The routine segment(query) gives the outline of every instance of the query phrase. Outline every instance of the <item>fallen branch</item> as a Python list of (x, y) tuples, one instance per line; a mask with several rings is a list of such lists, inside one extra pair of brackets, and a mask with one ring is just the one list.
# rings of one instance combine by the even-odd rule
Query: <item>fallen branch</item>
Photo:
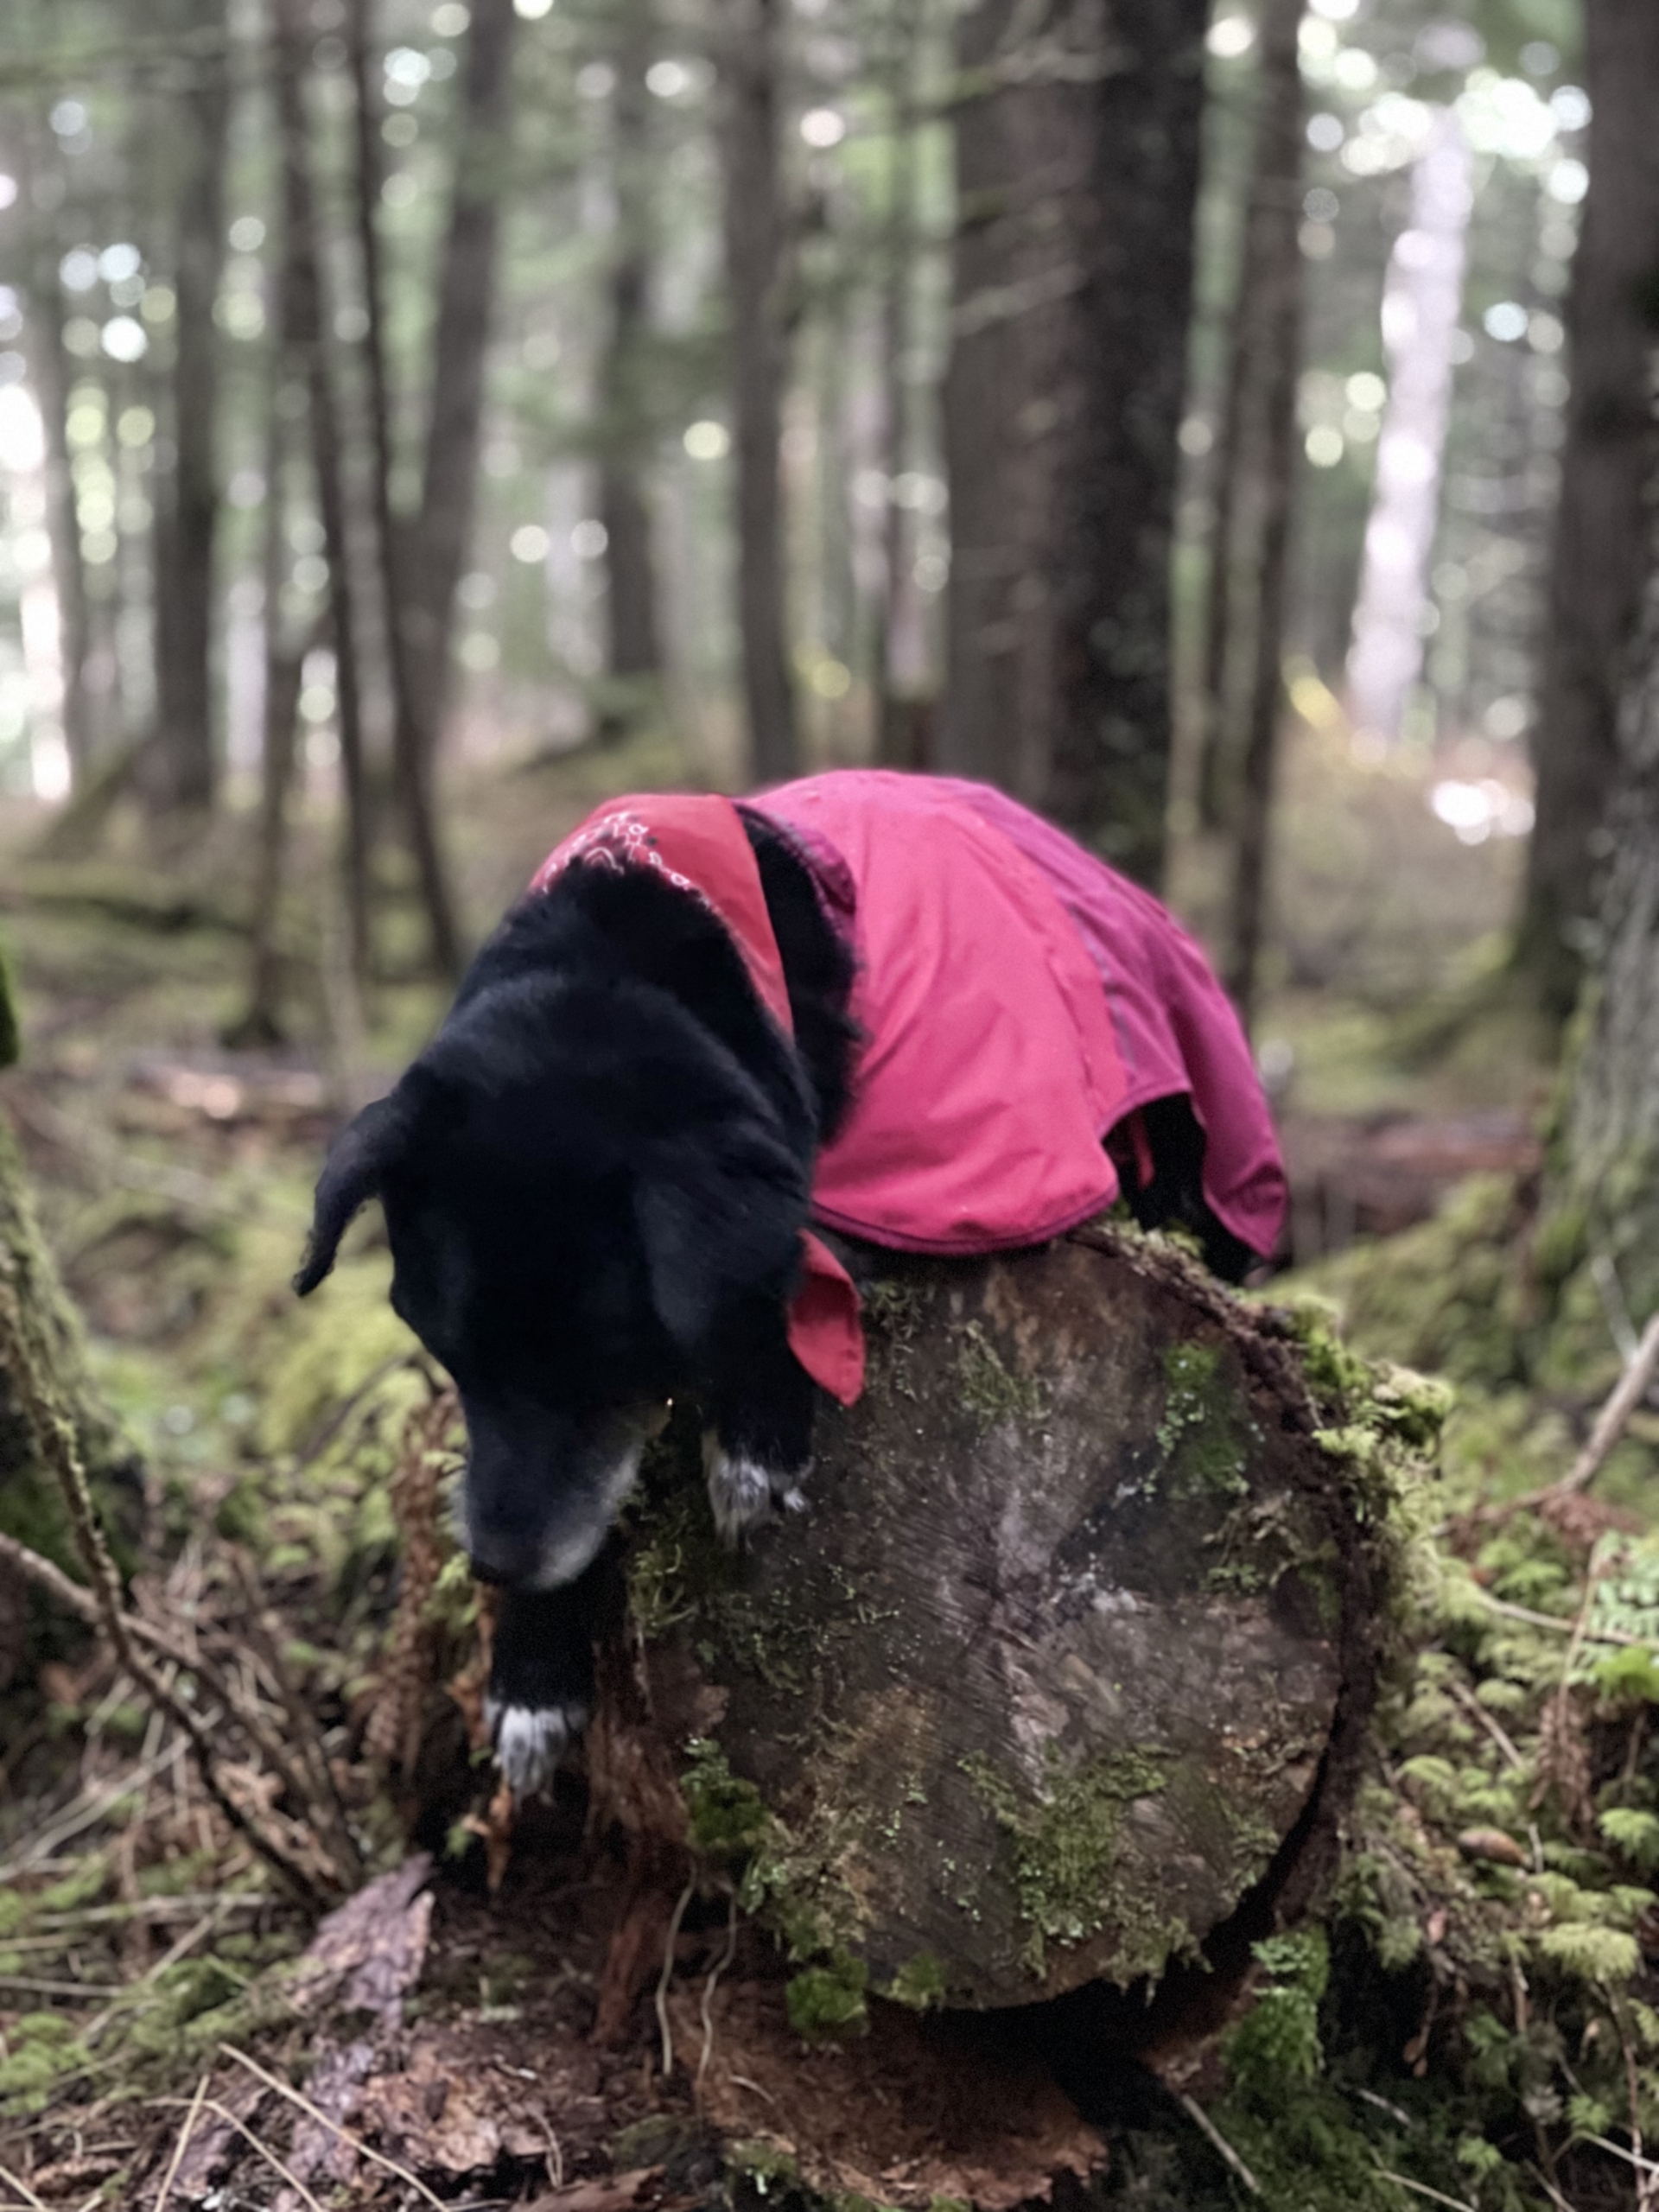
[(1544, 1496), (1570, 1496), (1587, 1489), (1622, 1435), (1630, 1419), (1644, 1397), (1659, 1366), (1659, 1312), (1649, 1319), (1621, 1377), (1602, 1408), (1589, 1439), (1568, 1473), (1544, 1492)]

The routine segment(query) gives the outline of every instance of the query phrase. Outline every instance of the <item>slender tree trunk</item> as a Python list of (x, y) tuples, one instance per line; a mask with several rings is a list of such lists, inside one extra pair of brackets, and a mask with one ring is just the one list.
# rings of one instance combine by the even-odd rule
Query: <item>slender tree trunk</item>
[(920, 0), (897, 0), (890, 29), (893, 42), (887, 88), (890, 137), (887, 212), (880, 334), (883, 401), (882, 472), (888, 485), (883, 518), (883, 578), (872, 652), (872, 692), (875, 712), (877, 756), (888, 766), (910, 766), (910, 732), (894, 664), (894, 648), (913, 589), (907, 511), (894, 495), (895, 480), (907, 466), (911, 429), (908, 365), (912, 318), (916, 126), (914, 74), (919, 29)]
[(369, 826), (356, 639), (336, 397), (327, 356), (326, 315), (304, 90), (308, 20), (302, 0), (277, 0), (275, 73), (282, 161), (283, 214), (285, 232), (283, 321), (285, 348), (307, 380), (313, 461), (327, 558), (343, 798), (341, 873), (350, 965), (359, 990), (368, 983), (372, 962), (369, 879)]
[[(216, 450), (219, 392), (218, 343), (213, 313), (223, 262), (230, 94), (226, 61), (203, 40), (203, 51), (192, 55), (188, 81), (167, 100), (168, 130), (176, 136), (175, 281), (177, 302), (172, 385), (172, 467), (155, 479), (156, 747), (146, 776), (149, 802), (159, 813), (211, 807), (218, 780), (213, 666), (213, 579), (219, 502)], [(187, 0), (177, 21), (183, 35), (225, 33), (226, 0)]]
[(1141, 880), (1155, 883), (1162, 871), (1170, 747), (1170, 541), (1192, 274), (1192, 223), (1198, 175), (1205, 0), (1065, 0), (1042, 12), (1011, 0), (982, 0), (963, 16), (959, 38), (954, 345), (944, 401), (954, 537), (942, 755), (945, 766), (1000, 782)]
[(448, 224), (442, 256), (429, 384), (431, 395), (420, 513), (403, 535), (398, 578), (409, 684), (399, 710), (413, 724), (395, 741), (400, 761), (420, 747), (429, 782), (434, 772), (448, 692), (450, 636), (455, 594), (471, 537), (484, 399), (484, 375), (496, 292), (499, 205), (505, 184), (515, 17), (512, 0), (474, 0), (461, 79), (456, 160)]
[[(247, 1007), (227, 1036), (232, 1045), (258, 1046), (277, 1043), (282, 1039), (282, 964), (278, 929), (289, 839), (289, 807), (297, 754), (298, 709), (304, 662), (315, 634), (285, 623), (283, 606), (288, 569), (289, 440), (280, 402), (284, 380), (293, 364), (285, 343), (287, 316), (279, 302), (277, 342), (273, 350), (265, 455), (266, 497), (263, 557), (264, 681), (262, 724), (261, 789), (251, 921)], [(280, 291), (285, 302), (293, 291), (285, 271)]]
[(1230, 988), (1248, 1026), (1253, 1013), (1264, 928), (1274, 765), (1283, 696), (1281, 671), (1285, 603), (1295, 461), (1296, 404), (1301, 332), (1300, 181), (1303, 137), (1303, 100), (1298, 45), (1302, 0), (1267, 0), (1259, 19), (1261, 106), (1245, 265), (1249, 311), (1239, 334), (1250, 360), (1252, 435), (1259, 474), (1259, 535), (1255, 547), (1253, 661), (1246, 739), (1242, 758), (1230, 933)]
[[(1619, 771), (1607, 813), (1613, 856), (1600, 915), (1603, 945), (1591, 1025), (1575, 1078), (1556, 1197), (1560, 1217), (1572, 1222), (1577, 1250), (1564, 1257), (1611, 1260), (1632, 1313), (1644, 1320), (1659, 1309), (1659, 563), (1649, 561), (1645, 609), (1634, 652), (1624, 655), (1627, 680), (1618, 726)], [(1659, 492), (1659, 416), (1632, 457), (1646, 460), (1637, 476), (1649, 493), (1648, 547), (1656, 555), (1653, 496)], [(1659, 372), (1659, 338), (1650, 332), (1648, 350), (1650, 371)]]
[(1581, 969), (1581, 925), (1595, 911), (1595, 886), (1606, 856), (1604, 821), (1617, 766), (1618, 683), (1652, 557), (1643, 510), (1648, 366), (1659, 301), (1659, 14), (1649, 0), (1586, 0), (1586, 82), (1592, 100), (1587, 193), (1568, 308), (1572, 384), (1549, 583), (1549, 619), (1534, 758), (1537, 775), (1536, 816), (1520, 920), (1516, 958), (1555, 1017), (1569, 1012)]
[(394, 774), (421, 888), (433, 968), (445, 978), (458, 978), (461, 964), (461, 944), (448, 868), (433, 803), (433, 747), (426, 741), (414, 687), (400, 582), (404, 550), (390, 498), (393, 467), (392, 400), (385, 332), (385, 289), (377, 214), (382, 181), (378, 108), (371, 67), (372, 0), (352, 0), (349, 45), (353, 77), (356, 218), (367, 325), (364, 338), (374, 455), (372, 480), (386, 653), (393, 710)]
[(725, 255), (731, 327), (741, 640), (751, 774), (760, 782), (793, 773), (798, 763), (796, 719), (786, 644), (786, 562), (780, 464), (781, 411), (787, 367), (782, 296), (786, 277), (786, 214), (779, 143), (783, 0), (723, 0), (720, 67), (725, 92), (720, 148), (723, 163)]
[(1449, 421), (1452, 380), (1452, 342), (1460, 312), (1471, 200), (1471, 149), (1454, 109), (1434, 110), (1428, 141), (1412, 173), (1410, 219), (1390, 254), (1383, 297), (1382, 334), (1389, 374), (1345, 674), (1348, 708), (1357, 729), (1384, 747), (1398, 743), (1422, 666), (1430, 563), (1440, 513), (1440, 475)]
[(651, 181), (650, 95), (645, 81), (655, 36), (652, 0), (628, 0), (618, 28), (612, 156), (615, 207), (614, 250), (607, 280), (609, 323), (601, 370), (601, 518), (607, 533), (607, 671), (614, 688), (601, 717), (607, 733), (620, 735), (636, 717), (662, 664), (652, 516), (644, 480), (652, 429), (645, 382), (653, 228)]
[[(83, 786), (92, 761), (93, 737), (86, 673), (91, 639), (91, 619), (67, 433), (70, 365), (62, 341), (62, 297), (57, 267), (60, 241), (54, 224), (43, 218), (32, 244), (29, 299), (30, 366), (40, 403), (45, 447), (46, 518), (59, 612), (60, 653), (63, 688), (60, 715), (74, 789)], [(38, 172), (38, 162), (29, 162), (25, 178)]]

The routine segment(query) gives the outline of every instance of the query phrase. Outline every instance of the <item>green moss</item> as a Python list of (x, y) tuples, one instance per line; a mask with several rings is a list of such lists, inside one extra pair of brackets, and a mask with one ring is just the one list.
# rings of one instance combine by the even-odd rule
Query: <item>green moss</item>
[(786, 1986), (785, 1999), (789, 2020), (795, 2031), (810, 2040), (864, 2031), (868, 2029), (868, 1970), (863, 1962), (838, 1949), (824, 1962), (794, 1976)]
[(6, 2028), (4, 2057), (0, 2059), (0, 2111), (22, 2115), (41, 2110), (56, 2083), (84, 2064), (88, 2055), (67, 2018), (54, 2012), (24, 2013)]
[(1223, 1374), (1221, 1350), (1213, 1345), (1184, 1343), (1171, 1346), (1162, 1358), (1166, 1387), (1164, 1411), (1155, 1436), (1160, 1459), (1147, 1489), (1166, 1484), (1171, 1497), (1181, 1502), (1236, 1498), (1248, 1494), (1249, 1440), (1245, 1421), (1228, 1377)]
[(709, 1738), (694, 1738), (690, 1745), (690, 1763), (679, 1779), (682, 1794), (687, 1808), (692, 1847), (704, 1857), (721, 1862), (749, 1858), (772, 1838), (774, 1821), (755, 1786), (733, 1775), (724, 1754)]
[(961, 1404), (986, 1428), (1003, 1421), (1035, 1422), (1044, 1419), (1046, 1410), (1046, 1396), (1037, 1380), (1014, 1373), (1006, 1363), (982, 1322), (973, 1321), (965, 1325), (957, 1363)]
[(1027, 1931), (1025, 1961), (1034, 1977), (1042, 1978), (1048, 1942), (1080, 1943), (1116, 1925), (1123, 1938), (1121, 1960), (1114, 1960), (1113, 1971), (1129, 1979), (1162, 1966), (1178, 1934), (1166, 1927), (1126, 1927), (1123, 1900), (1114, 1881), (1122, 1821), (1128, 1805), (1166, 1786), (1164, 1764), (1141, 1752), (1126, 1752), (1096, 1760), (1071, 1775), (1055, 1771), (1046, 1790), (1038, 1798), (980, 1756), (963, 1760), (963, 1770), (979, 1790), (1009, 1843), (1020, 1915)]
[(918, 2012), (928, 2011), (943, 2004), (948, 1993), (943, 1967), (934, 1953), (924, 1950), (907, 1961), (893, 1977), (885, 1994), (892, 2000)]

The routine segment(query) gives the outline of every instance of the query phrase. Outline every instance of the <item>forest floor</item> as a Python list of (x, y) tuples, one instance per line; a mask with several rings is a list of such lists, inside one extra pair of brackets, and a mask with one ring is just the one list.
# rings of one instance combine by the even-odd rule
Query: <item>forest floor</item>
[[(717, 1890), (676, 1918), (617, 1850), (584, 1834), (582, 1783), (569, 1776), (507, 1847), (499, 1808), (469, 1776), (462, 1713), (477, 1733), (476, 1681), (435, 1687), (469, 1624), (454, 1588), (410, 1711), (382, 1662), (401, 1614), (392, 1497), (453, 1448), (449, 1408), (388, 1308), (377, 1224), (359, 1224), (328, 1298), (301, 1308), (289, 1293), (321, 1150), (346, 1104), (384, 1086), (442, 1010), (415, 970), (415, 913), (398, 883), (368, 1027), (332, 988), (326, 816), (302, 826), (287, 1043), (253, 1053), (226, 1048), (245, 997), (246, 825), (232, 823), (162, 874), (118, 832), (92, 858), (29, 859), (41, 824), (21, 807), (0, 820), (0, 931), (21, 982), (25, 1054), (0, 1093), (23, 1148), (46, 1231), (88, 1324), (99, 1381), (134, 1435), (146, 1471), (141, 1493), (114, 1502), (142, 1605), (211, 1641), (262, 1614), (275, 1642), (244, 1685), (281, 1727), (284, 1677), (321, 1719), (326, 1756), (372, 1872), (403, 1859), (412, 1813), (441, 1866), (434, 1887), (388, 1871), (309, 1952), (315, 1917), (288, 1900), (194, 1783), (181, 1740), (61, 1625), (1, 1638), (0, 1990), (0, 2201), (64, 2207), (540, 2202), (571, 2212), (662, 2212), (704, 2202), (715, 2171), (709, 2130), (738, 2141), (759, 2196), (806, 2181), (826, 2193), (916, 2208), (967, 2200), (999, 2212), (1095, 2161), (1100, 2138), (1025, 2051), (992, 2035), (950, 2053), (885, 2007), (870, 2037), (829, 2050), (804, 2111), (779, 1965)], [(1461, 1368), (1474, 1393), (1452, 1450), (1461, 1504), (1560, 1474), (1617, 1367), (1618, 1313), (1583, 1372), (1543, 1388), (1466, 1349), (1503, 1300), (1495, 1255), (1535, 1166), (1549, 1071), (1493, 976), (1516, 849), (1460, 847), (1428, 814), (1424, 770), (1356, 770), (1304, 733), (1286, 805), (1280, 945), (1262, 1024), (1296, 1189), (1293, 1256), (1350, 1298), (1367, 1352)], [(1560, 1627), (1579, 1618), (1569, 1667), (1618, 1587), (1613, 1656), (1648, 1634), (1655, 1570), (1592, 1564), (1608, 1534), (1637, 1545), (1656, 1443), (1641, 1415), (1594, 1512), (1498, 1562), (1454, 1540), (1420, 1636), (1433, 1663), (1402, 1702), (1393, 1758), (1422, 1768), (1401, 1858), (1419, 1969), (1388, 2088), (1353, 2091), (1394, 2116), (1356, 2182), (1335, 2120), (1332, 2202), (1368, 2203), (1375, 2172), (1460, 2207), (1604, 2199), (1617, 2161), (1575, 2168), (1560, 2084), (1535, 2095), (1534, 2143), (1484, 2169), (1478, 2149), (1536, 2072), (1541, 2001), (1514, 1999), (1491, 2087), (1434, 2119), (1417, 2107), (1435, 2007), (1492, 2002), (1493, 1912), (1521, 1833), (1557, 1924), (1606, 1936), (1598, 1959), (1562, 1968), (1640, 2004), (1650, 1907), (1634, 1870), (1659, 1854), (1638, 1727), (1624, 1718), (1612, 1767), (1655, 1840), (1596, 1865), (1587, 1765), (1576, 1803), (1549, 1809), (1551, 1699), (1566, 1700)], [(672, 760), (645, 747), (477, 778), (451, 806), (467, 911), (494, 914), (596, 797), (671, 776)], [(1227, 2202), (1236, 2179), (1189, 2125), (1204, 2185), (1146, 2184), (1138, 2202)], [(1450, 1628), (1472, 1579), (1516, 1611), (1502, 1648)], [(1239, 2074), (1227, 2125), (1268, 2175), (1273, 2132)], [(1177, 883), (1201, 921), (1215, 887), (1195, 846)], [(238, 1785), (269, 1811), (278, 1778), (251, 1756)], [(799, 2175), (768, 2166), (779, 2139), (817, 2145)], [(1618, 2123), (1592, 2085), (1578, 2139)], [(1548, 2014), (1583, 2034), (1594, 2012), (1569, 1993)], [(1131, 2145), (1117, 2163), (1123, 2191), (1157, 2159)], [(1612, 1719), (1602, 1716), (1592, 1784), (1602, 1787)]]

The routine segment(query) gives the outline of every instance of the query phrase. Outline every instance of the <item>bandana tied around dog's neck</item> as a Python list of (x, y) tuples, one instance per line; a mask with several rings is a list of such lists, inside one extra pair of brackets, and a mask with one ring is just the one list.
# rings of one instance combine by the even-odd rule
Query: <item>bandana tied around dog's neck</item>
[[(668, 796), (624, 798), (607, 803), (555, 849), (532, 879), (531, 893), (545, 891), (573, 861), (619, 872), (628, 867), (651, 868), (703, 905), (721, 921), (732, 938), (764, 1007), (785, 1036), (792, 1039), (793, 1027), (784, 969), (752, 848), (733, 802), (719, 796)], [(803, 1274), (788, 1311), (790, 1349), (813, 1380), (844, 1406), (852, 1404), (863, 1390), (865, 1349), (857, 1291), (845, 1268), (816, 1235), (802, 1230)]]

